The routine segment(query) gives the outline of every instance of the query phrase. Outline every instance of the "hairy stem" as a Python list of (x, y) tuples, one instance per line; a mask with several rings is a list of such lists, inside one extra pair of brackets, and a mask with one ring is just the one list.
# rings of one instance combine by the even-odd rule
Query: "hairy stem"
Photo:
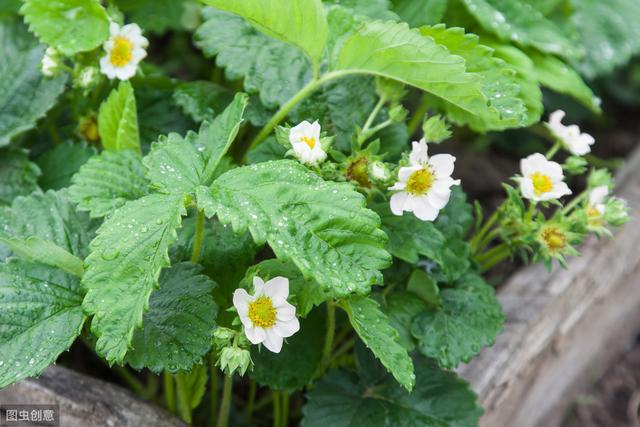
[(178, 412), (181, 419), (187, 423), (191, 423), (192, 419), (190, 403), (189, 402), (187, 386), (184, 381), (181, 375), (174, 375), (175, 380), (177, 393), (178, 407)]
[(218, 420), (217, 427), (228, 427), (229, 416), (231, 404), (231, 400), (233, 381), (232, 375), (225, 375), (225, 378), (223, 386), (223, 394), (219, 412), (218, 416)]
[(558, 152), (561, 147), (561, 143), (558, 141), (557, 140), (544, 156), (548, 159), (552, 159), (554, 155)]
[(246, 424), (251, 426), (251, 422), (255, 406), (255, 402), (257, 387), (256, 381), (251, 379), (249, 389), (249, 394), (246, 409)]
[(287, 427), (288, 423), (289, 411), (289, 404), (290, 398), (289, 394), (285, 391), (281, 393), (281, 420), (280, 427)]
[(254, 138), (249, 145), (247, 152), (254, 148), (264, 140), (273, 130), (288, 114), (295, 106), (316, 90), (323, 84), (330, 81), (356, 72), (352, 70), (344, 70), (342, 71), (338, 71), (330, 72), (318, 78), (314, 78), (297, 93), (275, 113), (269, 121)]
[(487, 220), (479, 231), (475, 235), (470, 241), (470, 244), (472, 253), (477, 252), (479, 244), (483, 239), (487, 233), (497, 220), (499, 216), (500, 206), (492, 214)]
[(335, 305), (334, 301), (330, 299), (326, 301), (327, 313), (327, 328), (323, 350), (323, 353), (317, 376), (320, 376), (325, 371), (329, 364), (331, 359), (331, 356), (335, 334)]
[(200, 209), (197, 214), (195, 233), (192, 251), (190, 262), (197, 263), (199, 260), (201, 255), (203, 243), (204, 233), (204, 229), (205, 219), (204, 210)]
[(497, 264), (505, 259), (510, 256), (511, 250), (509, 246), (505, 243), (501, 243), (501, 244), (476, 257), (475, 259), (480, 265), (482, 272), (486, 271), (490, 269)]
[(407, 126), (408, 130), (408, 134), (410, 137), (414, 135), (422, 121), (423, 121), (424, 117), (427, 112), (428, 108), (428, 98), (426, 93), (424, 93), (421, 98), (420, 104), (412, 116)]
[(210, 419), (215, 420), (217, 415), (218, 407), (218, 370), (215, 364), (215, 358), (212, 352), (211, 354), (210, 361)]
[(273, 399), (272, 405), (273, 409), (273, 427), (280, 427), (281, 410), (280, 399), (280, 392), (274, 391), (272, 391)]
[(121, 366), (114, 365), (113, 368), (118, 377), (126, 383), (136, 394), (140, 395), (144, 395), (146, 390), (145, 386), (126, 368)]

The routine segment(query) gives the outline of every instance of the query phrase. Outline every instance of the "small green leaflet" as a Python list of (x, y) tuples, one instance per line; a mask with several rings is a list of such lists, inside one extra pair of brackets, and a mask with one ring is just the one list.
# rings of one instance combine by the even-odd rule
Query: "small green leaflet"
[(321, 0), (299, 0), (292, 2), (285, 0), (203, 0), (205, 3), (223, 10), (240, 15), (261, 31), (270, 36), (294, 45), (302, 50), (318, 67), (322, 58), (327, 38), (328, 29), (323, 6)]
[(293, 261), (306, 277), (313, 277), (329, 295), (338, 297), (354, 293), (364, 294), (369, 292), (371, 285), (382, 282), (382, 276), (379, 270), (388, 267), (390, 260), (389, 255), (383, 248), (387, 236), (379, 229), (379, 218), (375, 213), (365, 208), (365, 199), (348, 184), (327, 182), (295, 161), (279, 160), (233, 169), (218, 177), (210, 188), (200, 187), (197, 193), (198, 207), (204, 208), (208, 217), (217, 214), (222, 223), (231, 223), (236, 231), (249, 230), (257, 243), (269, 242), (277, 257)]
[(170, 195), (152, 194), (137, 200), (128, 202), (107, 219), (97, 231), (97, 236), (91, 243), (91, 252), (84, 262), (87, 268), (81, 284), (88, 290), (83, 303), (84, 310), (92, 316), (91, 330), (97, 336), (96, 351), (105, 357), (109, 363), (121, 363), (129, 347), (135, 328), (141, 326), (143, 315), (148, 306), (151, 293), (158, 285), (158, 279), (161, 269), (169, 265), (168, 248), (176, 240), (176, 229), (181, 225), (181, 216), (186, 215), (183, 199), (183, 195)]
[(243, 79), (244, 89), (250, 93), (259, 92), (260, 102), (270, 109), (286, 103), (291, 98), (312, 78), (312, 67), (308, 59), (301, 51), (286, 43), (266, 36), (253, 28), (240, 17), (214, 8), (205, 8), (203, 12), (204, 21), (194, 35), (195, 43), (203, 52), (206, 57), (215, 57), (216, 64), (224, 69), (228, 80)]
[(59, 270), (39, 264), (21, 260), (13, 259), (5, 263), (0, 263), (0, 389), (22, 379), (39, 374), (56, 360), (61, 353), (69, 348), (81, 331), (84, 320), (81, 304), (83, 295), (78, 279)]
[(481, 276), (472, 273), (468, 273), (458, 281), (454, 287), (442, 289), (440, 293), (442, 301), (442, 308), (430, 307), (415, 318), (411, 330), (412, 335), (418, 340), (418, 348), (421, 353), (437, 360), (439, 365), (446, 369), (453, 369), (463, 362), (467, 362), (484, 347), (493, 343), (497, 334), (501, 331), (504, 318), (500, 304), (496, 298), (494, 289), (483, 281)]
[(263, 348), (259, 350), (258, 346), (251, 346), (251, 357), (254, 363), (254, 368), (250, 375), (260, 385), (268, 386), (273, 390), (280, 390), (293, 391), (302, 388), (311, 382), (317, 370), (322, 358), (322, 353), (326, 331), (326, 321), (320, 308), (312, 311), (306, 319), (301, 319), (300, 331), (289, 338), (279, 354), (272, 353)]
[(140, 142), (136, 104), (133, 88), (128, 80), (120, 83), (117, 89), (114, 89), (109, 96), (100, 107), (98, 118), (99, 133), (103, 147), (109, 151), (117, 151), (129, 149), (140, 152)]
[(40, 169), (33, 163), (29, 160), (27, 152), (21, 149), (10, 149), (0, 151), (0, 205), (5, 204), (10, 204), (18, 196), (25, 196), (38, 189), (37, 181), (40, 174)]
[(441, 22), (447, 9), (448, 0), (392, 0), (394, 11), (400, 16), (402, 20), (406, 22), (412, 27), (419, 27), (423, 25), (434, 25)]
[(451, 373), (440, 370), (434, 363), (423, 358), (415, 358), (416, 384), (414, 391), (410, 393), (403, 389), (389, 376), (369, 385), (362, 378), (343, 370), (332, 372), (316, 384), (307, 395), (307, 403), (303, 408), (302, 427), (349, 427), (356, 426), (379, 427), (414, 427), (418, 426), (431, 427), (477, 427), (482, 410), (477, 404), (475, 396), (466, 383)]
[(291, 261), (284, 261), (277, 259), (269, 259), (261, 262), (249, 268), (246, 273), (246, 276), (240, 286), (245, 288), (251, 292), (254, 275), (266, 281), (278, 276), (282, 276), (289, 279), (289, 296), (288, 301), (296, 307), (296, 313), (298, 317), (306, 317), (313, 307), (321, 304), (326, 299), (324, 293), (319, 285), (313, 280), (306, 280), (299, 269)]
[(415, 317), (424, 311), (426, 306), (425, 302), (416, 295), (410, 292), (400, 291), (402, 292), (391, 292), (386, 298), (386, 303), (383, 309), (389, 320), (389, 323), (398, 331), (399, 337), (399, 343), (409, 351), (413, 351), (416, 346), (416, 340), (411, 334), (411, 326)]
[(81, 167), (77, 174), (72, 177), (73, 184), (69, 189), (69, 198), (78, 205), (78, 210), (89, 211), (92, 218), (104, 217), (123, 205), (128, 201), (135, 200), (149, 193), (149, 184), (145, 176), (145, 171), (139, 154), (131, 150), (124, 150), (115, 152), (104, 151), (99, 155), (93, 157)]
[(195, 122), (202, 122), (206, 120), (212, 120), (218, 112), (223, 110), (226, 105), (232, 100), (232, 92), (227, 88), (208, 81), (192, 81), (188, 82), (180, 82), (176, 87), (173, 93), (173, 98), (176, 104), (181, 107), (184, 113), (189, 115)]
[(59, 268), (68, 273), (80, 277), (84, 274), (83, 260), (75, 256), (53, 243), (34, 236), (27, 237), (26, 239), (19, 239), (8, 237), (0, 231), (0, 243), (6, 244), (13, 252), (17, 256), (26, 260), (40, 262), (50, 266)]
[(84, 142), (77, 143), (69, 141), (58, 145), (47, 151), (35, 160), (42, 172), (39, 181), (40, 187), (44, 190), (57, 190), (67, 187), (71, 184), (71, 178), (88, 160), (96, 154), (96, 149), (88, 145)]
[(562, 29), (531, 5), (522, 0), (461, 0), (468, 12), (476, 18), (485, 31), (495, 35), (502, 40), (517, 43), (523, 46), (531, 46), (543, 52), (559, 55), (570, 58), (576, 58), (583, 54), (582, 49), (564, 35)]
[(131, 345), (132, 349), (127, 353), (125, 361), (136, 369), (147, 368), (156, 373), (167, 371), (174, 373), (180, 370), (190, 370), (210, 350), (217, 311), (217, 307), (212, 296), (212, 291), (215, 286), (213, 281), (200, 273), (202, 267), (196, 264), (186, 263), (179, 263), (162, 271), (159, 281), (161, 287), (153, 293), (149, 301), (149, 311), (145, 313), (142, 328), (135, 331)]
[(188, 423), (191, 424), (191, 417), (192, 411), (200, 405), (205, 394), (208, 379), (207, 368), (204, 364), (198, 364), (189, 372), (178, 372), (175, 377), (177, 386), (185, 392), (179, 394), (177, 405), (180, 416)]
[(40, 68), (44, 50), (27, 31), (23, 25), (11, 19), (2, 19), (0, 23), (0, 72), (1, 77), (0, 82), (0, 146), (6, 145), (16, 136), (34, 127), (37, 120), (44, 116), (49, 109), (54, 105), (58, 97), (64, 90), (66, 75), (48, 79), (42, 75)]
[(394, 377), (406, 390), (411, 391), (415, 383), (414, 367), (411, 359), (406, 350), (400, 343), (400, 339), (397, 330), (390, 323), (386, 315), (381, 311), (378, 303), (371, 298), (360, 296), (353, 296), (343, 301), (339, 304), (347, 313), (352, 326), (366, 345)]
[(67, 56), (71, 56), (77, 53), (91, 50), (99, 46), (109, 36), (109, 18), (105, 10), (98, 0), (66, 0), (62, 1), (40, 0), (26, 0), (19, 11), (30, 25), (30, 29), (39, 37), (41, 41), (54, 47)]
[(383, 22), (375, 21), (362, 24), (357, 31), (343, 42), (333, 66), (334, 71), (342, 71), (346, 73), (373, 74), (396, 80), (416, 87), (438, 98), (471, 116), (490, 124), (494, 122), (496, 114), (494, 107), (489, 105), (489, 100), (482, 92), (482, 75), (466, 72), (464, 59), (459, 56), (453, 55), (431, 38), (423, 36), (416, 30), (412, 30), (404, 23)]

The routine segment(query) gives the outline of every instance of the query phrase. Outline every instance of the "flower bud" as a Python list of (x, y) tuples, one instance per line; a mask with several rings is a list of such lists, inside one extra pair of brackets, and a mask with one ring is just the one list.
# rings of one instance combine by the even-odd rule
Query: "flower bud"
[(44, 76), (51, 77), (55, 75), (58, 70), (60, 65), (61, 57), (59, 53), (55, 48), (50, 46), (46, 50), (41, 62), (41, 71)]
[(607, 223), (613, 226), (620, 226), (626, 223), (629, 219), (629, 209), (627, 204), (625, 200), (616, 197), (612, 197), (606, 204), (606, 210), (605, 208), (604, 218)]
[(251, 357), (249, 351), (235, 346), (229, 346), (222, 349), (219, 355), (218, 361), (216, 363), (227, 375), (231, 375), (237, 372), (241, 375), (244, 375), (247, 370), (252, 363)]
[(387, 167), (383, 162), (379, 161), (375, 161), (369, 164), (369, 175), (375, 180), (381, 182), (388, 181), (391, 175)]
[(424, 122), (422, 128), (423, 128), (424, 138), (427, 142), (439, 143), (451, 136), (451, 132), (446, 122), (440, 115), (436, 115), (429, 118)]
[(586, 171), (587, 161), (583, 157), (577, 156), (570, 156), (566, 161), (563, 168), (567, 174), (572, 175), (578, 175), (582, 174)]
[(99, 81), (101, 75), (97, 67), (93, 66), (89, 66), (81, 69), (78, 73), (75, 79), (75, 84), (76, 86), (84, 89), (88, 89), (96, 85)]
[(218, 348), (224, 347), (229, 345), (231, 341), (237, 333), (236, 331), (228, 328), (221, 327), (217, 327), (213, 334), (213, 339), (216, 346)]

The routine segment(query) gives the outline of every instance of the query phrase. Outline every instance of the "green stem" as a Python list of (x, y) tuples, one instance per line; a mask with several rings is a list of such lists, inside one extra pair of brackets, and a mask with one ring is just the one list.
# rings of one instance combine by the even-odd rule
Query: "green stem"
[(588, 154), (584, 156), (588, 163), (595, 167), (600, 168), (612, 169), (613, 170), (618, 169), (624, 162), (624, 160), (620, 158), (602, 159), (592, 154)]
[(545, 155), (546, 158), (549, 159), (553, 158), (553, 157), (558, 151), (561, 147), (561, 143), (558, 141), (557, 140)]
[(218, 408), (218, 370), (215, 364), (215, 358), (212, 352), (210, 359), (210, 418), (212, 421), (216, 419)]
[(565, 215), (567, 214), (586, 198), (588, 194), (588, 191), (584, 191), (575, 197), (562, 209), (562, 213)]
[(495, 228), (485, 235), (482, 239), (477, 245), (475, 249), (474, 253), (478, 253), (482, 251), (491, 241), (499, 235), (500, 230), (497, 228)]
[(166, 371), (163, 372), (164, 388), (167, 409), (174, 414), (176, 413), (175, 400), (175, 396), (174, 383), (172, 375)]
[(348, 340), (340, 347), (333, 353), (332, 358), (333, 359), (335, 360), (354, 347), (356, 341), (352, 338)]
[(248, 400), (246, 408), (246, 424), (251, 425), (252, 416), (255, 406), (255, 402), (257, 387), (256, 381), (251, 379), (249, 387), (249, 393)]
[(217, 427), (228, 427), (229, 416), (231, 403), (232, 388), (233, 384), (233, 379), (231, 375), (225, 375), (225, 378), (223, 386), (223, 394), (219, 412), (218, 416), (218, 420)]
[(190, 261), (193, 263), (197, 263), (199, 260), (201, 255), (203, 243), (204, 234), (204, 230), (205, 218), (204, 211), (202, 209), (198, 211), (196, 222), (195, 235), (193, 244), (192, 253)]
[(525, 215), (525, 221), (527, 224), (531, 222), (532, 219), (536, 209), (536, 203), (534, 202), (530, 202), (528, 210)]
[(273, 399), (273, 427), (280, 427), (281, 408), (280, 405), (280, 392), (274, 391), (272, 391)]
[(409, 121), (407, 126), (408, 130), (408, 134), (410, 137), (414, 135), (419, 126), (423, 122), (424, 117), (428, 110), (428, 98), (426, 93), (422, 95), (420, 103), (418, 107)]
[(386, 102), (387, 98), (381, 96), (369, 115), (364, 124), (362, 130), (361, 130), (357, 140), (359, 147), (368, 138), (368, 134), (369, 130), (375, 119)]
[(487, 220), (482, 227), (471, 240), (470, 243), (472, 252), (475, 252), (478, 247), (480, 241), (481, 242), (485, 235), (497, 220), (499, 215), (500, 207), (495, 210), (492, 214)]
[(286, 392), (281, 392), (281, 421), (280, 426), (283, 427), (287, 427), (288, 423), (289, 411), (289, 405), (290, 397), (288, 393)]
[(314, 78), (276, 112), (269, 121), (254, 138), (251, 142), (247, 150), (247, 152), (254, 148), (265, 139), (273, 130), (288, 114), (294, 107), (317, 89), (323, 84), (331, 80), (339, 78), (348, 75), (358, 73), (353, 70), (343, 70), (328, 73), (318, 78)]
[(143, 384), (130, 372), (129, 372), (127, 368), (120, 366), (114, 365), (113, 368), (115, 372), (136, 394), (140, 395), (144, 395), (146, 390)]
[(505, 243), (501, 243), (488, 251), (476, 257), (475, 259), (481, 267), (481, 271), (486, 271), (505, 259), (511, 254), (511, 250), (509, 246)]
[(187, 386), (184, 381), (183, 377), (179, 374), (174, 376), (176, 385), (178, 405), (178, 412), (181, 419), (187, 423), (192, 423), (191, 409), (190, 402), (189, 402)]
[(331, 355), (333, 347), (333, 343), (335, 335), (335, 304), (333, 300), (326, 300), (327, 312), (327, 328), (323, 350), (322, 362), (320, 365), (320, 371), (318, 376), (324, 372), (328, 366), (331, 360)]

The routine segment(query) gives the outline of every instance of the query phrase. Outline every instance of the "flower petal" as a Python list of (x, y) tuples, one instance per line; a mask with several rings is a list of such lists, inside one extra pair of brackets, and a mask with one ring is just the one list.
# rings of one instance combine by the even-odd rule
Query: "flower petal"
[(520, 189), (523, 197), (528, 199), (531, 200), (537, 201), (538, 199), (535, 195), (533, 184), (532, 180), (527, 177), (519, 179)]
[(266, 338), (266, 332), (263, 328), (259, 327), (247, 327), (245, 326), (244, 330), (246, 338), (253, 344), (258, 344), (263, 342)]
[(276, 309), (276, 316), (277, 320), (282, 321), (288, 321), (295, 318), (296, 311), (296, 307), (291, 304), (287, 302), (278, 305), (274, 305)]
[(413, 166), (419, 165), (427, 163), (429, 159), (428, 154), (428, 147), (424, 138), (419, 141), (412, 141), (412, 150), (409, 157), (410, 163)]
[(266, 282), (264, 286), (264, 295), (271, 297), (274, 302), (286, 301), (289, 294), (289, 281), (286, 277), (278, 276)]
[(435, 173), (436, 177), (441, 178), (450, 177), (454, 170), (454, 165), (456, 158), (449, 154), (438, 154), (429, 158), (429, 163), (432, 167)]
[(282, 337), (286, 338), (291, 336), (298, 332), (300, 328), (300, 324), (298, 319), (295, 317), (287, 321), (281, 322), (277, 322), (274, 328), (277, 333)]
[(393, 214), (399, 216), (403, 215), (404, 207), (408, 199), (408, 194), (404, 192), (400, 192), (395, 194), (391, 196), (390, 201), (390, 208)]
[(602, 185), (604, 186), (599, 186), (594, 188), (589, 194), (589, 204), (594, 205), (600, 204), (607, 197), (609, 193), (609, 189), (607, 185)]
[(253, 278), (254, 296), (257, 296), (263, 294), (264, 287), (264, 283), (263, 279), (258, 276), (254, 276)]
[(253, 301), (253, 298), (248, 294), (246, 290), (242, 288), (239, 288), (234, 291), (233, 298), (233, 304), (237, 311), (240, 316), (246, 316), (248, 312), (248, 307), (249, 303)]
[(432, 221), (436, 219), (440, 210), (430, 204), (426, 196), (419, 197), (421, 198), (416, 198), (413, 208), (413, 212), (417, 218), (423, 221)]
[(263, 342), (266, 348), (272, 352), (277, 353), (281, 351), (283, 343), (283, 338), (277, 334), (275, 330), (271, 329), (265, 331), (265, 338)]

